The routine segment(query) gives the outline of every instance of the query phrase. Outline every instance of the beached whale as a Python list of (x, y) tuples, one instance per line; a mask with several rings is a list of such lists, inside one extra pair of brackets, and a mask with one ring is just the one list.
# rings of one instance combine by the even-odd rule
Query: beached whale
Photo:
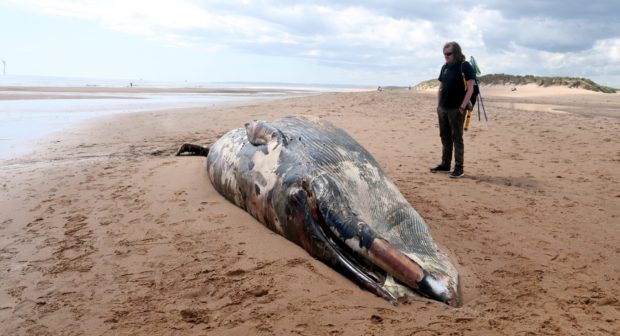
[(257, 121), (246, 124), (244, 128), (235, 129), (224, 135), (209, 148), (187, 143), (178, 150), (177, 155), (206, 155), (208, 176), (216, 190), (232, 202), (252, 215), (267, 227), (307, 250), (310, 254), (336, 269), (370, 291), (394, 303), (402, 296), (417, 293), (453, 306), (460, 305), (458, 272), (448, 258), (434, 243), (425, 222), (389, 179), (372, 155), (343, 130), (322, 119), (291, 116), (271, 122)]

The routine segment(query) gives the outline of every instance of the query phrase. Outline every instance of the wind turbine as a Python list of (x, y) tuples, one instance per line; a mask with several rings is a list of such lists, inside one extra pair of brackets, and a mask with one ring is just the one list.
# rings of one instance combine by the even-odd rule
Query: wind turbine
[(4, 60), (2, 60), (3, 66), (3, 75), (6, 75), (6, 61)]

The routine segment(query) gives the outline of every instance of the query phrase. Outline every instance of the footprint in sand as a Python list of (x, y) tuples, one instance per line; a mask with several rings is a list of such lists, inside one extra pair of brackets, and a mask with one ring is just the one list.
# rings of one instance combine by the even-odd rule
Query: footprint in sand
[(65, 217), (66, 221), (64, 227), (65, 231), (63, 240), (59, 242), (56, 251), (52, 253), (58, 261), (56, 264), (51, 266), (48, 270), (49, 273), (56, 274), (68, 271), (75, 271), (84, 272), (88, 271), (95, 265), (89, 256), (96, 251), (92, 244), (92, 230), (88, 229), (87, 217), (81, 214), (76, 214)]
[(191, 250), (194, 248), (194, 244), (192, 242), (188, 241), (183, 241), (175, 244), (176, 249), (180, 252), (186, 252)]
[(269, 294), (269, 290), (259, 286), (260, 287), (256, 287), (248, 291), (252, 296), (257, 297), (262, 297), (268, 294)]
[(10, 296), (16, 298), (17, 298), (21, 297), (24, 291), (27, 287), (25, 286), (18, 286), (6, 290), (6, 293)]
[(120, 222), (123, 219), (124, 215), (122, 214), (116, 214), (106, 217), (103, 218), (99, 220), (99, 224), (103, 226), (107, 226), (112, 224), (116, 224)]
[(35, 284), (35, 288), (38, 290), (43, 290), (51, 288), (53, 286), (53, 282), (49, 280), (44, 280), (40, 281)]
[(225, 214), (216, 214), (218, 215), (208, 216), (207, 219), (211, 222), (213, 222), (217, 224), (223, 224), (225, 220), (228, 216)]
[(46, 214), (50, 215), (55, 213), (55, 211), (56, 211), (54, 207), (50, 206), (47, 206), (49, 207), (45, 210), (45, 214)]
[(231, 277), (238, 277), (242, 276), (247, 272), (244, 270), (240, 269), (237, 269), (230, 271), (226, 273), (226, 276)]
[(180, 311), (180, 315), (183, 320), (188, 323), (195, 324), (207, 324), (210, 320), (209, 311), (205, 309), (184, 309)]
[[(4, 229), (5, 228), (11, 224), (13, 223), (13, 219), (11, 218), (5, 220), (1, 223), (0, 224), (0, 229)], [(620, 198), (620, 195), (619, 196)]]
[(5, 247), (1, 249), (0, 250), (0, 261), (5, 260), (9, 260), (13, 258), (14, 256), (18, 254), (18, 250), (15, 248)]

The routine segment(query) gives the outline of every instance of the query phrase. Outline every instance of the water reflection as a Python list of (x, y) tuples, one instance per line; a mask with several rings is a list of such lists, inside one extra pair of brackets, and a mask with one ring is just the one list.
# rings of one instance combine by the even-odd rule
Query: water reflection
[[(124, 93), (112, 98), (93, 98), (93, 94), (70, 93), (71, 98), (61, 98), (68, 93), (53, 93), (54, 99), (30, 99), (29, 94), (23, 94), (24, 99), (0, 100), (0, 159), (11, 157), (25, 151), (26, 143), (54, 132), (74, 126), (88, 119), (107, 115), (177, 108), (207, 106), (261, 99), (272, 99), (284, 95), (280, 94), (197, 94), (190, 93), (130, 94)], [(115, 96), (106, 92), (105, 97)], [(72, 98), (81, 95), (85, 98)]]

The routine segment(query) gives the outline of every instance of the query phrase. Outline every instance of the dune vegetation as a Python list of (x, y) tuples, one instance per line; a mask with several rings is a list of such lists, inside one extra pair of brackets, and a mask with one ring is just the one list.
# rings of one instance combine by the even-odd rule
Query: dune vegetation
[[(522, 76), (518, 75), (498, 74), (489, 74), (478, 77), (478, 79), (481, 85), (495, 85), (518, 86), (522, 85), (535, 84), (541, 87), (560, 86), (571, 88), (579, 88), (596, 92), (611, 93), (616, 93), (617, 89), (601, 85), (587, 78), (575, 77), (548, 77), (528, 75)], [(440, 82), (436, 79), (424, 81), (416, 85), (413, 89), (427, 89), (437, 87)]]

